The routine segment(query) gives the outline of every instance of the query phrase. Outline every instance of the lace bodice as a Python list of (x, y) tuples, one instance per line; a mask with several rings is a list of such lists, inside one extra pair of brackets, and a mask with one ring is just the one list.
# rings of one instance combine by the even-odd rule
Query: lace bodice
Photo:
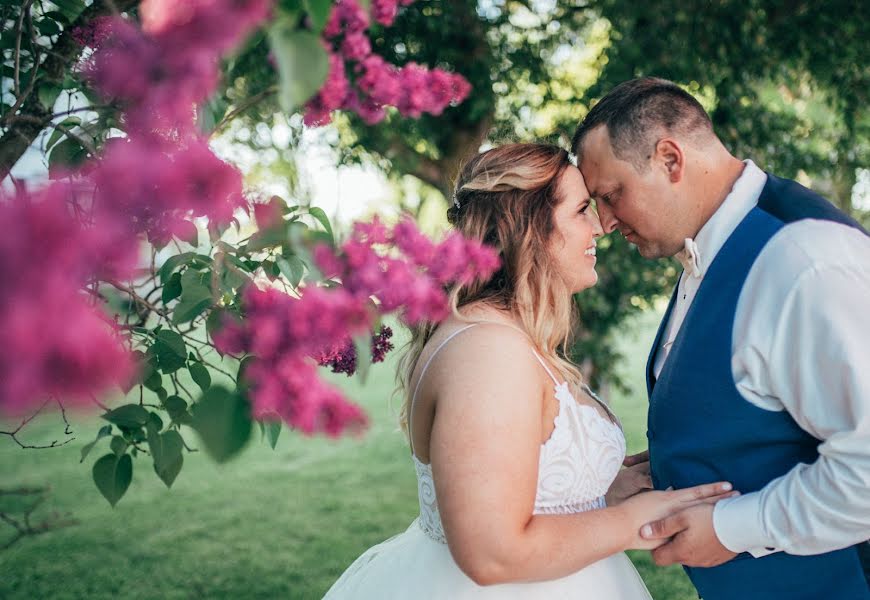
[[(617, 423), (602, 416), (595, 407), (578, 403), (570, 391), (567, 382), (559, 383), (539, 356), (535, 355), (554, 381), (555, 396), (559, 403), (559, 411), (554, 420), (554, 428), (551, 435), (540, 447), (537, 488), (533, 514), (569, 514), (605, 507), (604, 495), (618, 473), (625, 455), (626, 447), (623, 432)], [(412, 452), (412, 457), (416, 470), (420, 508), (419, 526), (433, 539), (446, 543), (437, 503), (431, 466), (421, 462)], [(468, 325), (448, 337), (429, 359), (451, 338), (472, 325)]]

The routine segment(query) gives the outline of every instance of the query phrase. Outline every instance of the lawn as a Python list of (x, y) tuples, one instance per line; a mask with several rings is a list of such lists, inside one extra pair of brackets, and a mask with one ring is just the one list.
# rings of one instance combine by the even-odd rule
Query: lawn
[[(0, 598), (42, 599), (165, 598), (318, 598), (362, 550), (405, 529), (418, 512), (413, 468), (403, 436), (398, 432), (389, 399), (393, 384), (392, 364), (376, 365), (365, 385), (345, 378), (337, 379), (369, 412), (373, 426), (362, 439), (309, 439), (283, 430), (274, 451), (257, 436), (241, 456), (225, 465), (217, 465), (201, 454), (186, 455), (184, 468), (169, 491), (155, 475), (146, 456), (134, 461), (134, 480), (126, 495), (113, 510), (96, 490), (89, 473), (94, 460), (109, 450), (106, 440), (80, 465), (80, 447), (93, 439), (100, 422), (92, 418), (72, 417), (76, 440), (58, 449), (22, 450), (6, 437), (0, 438), (0, 487), (51, 484), (52, 490), (47, 509), (70, 513), (80, 524), (23, 540), (0, 554)], [(628, 356), (623, 367), (636, 391), (628, 396), (613, 394), (612, 401), (626, 428), (630, 451), (643, 450), (646, 399), (641, 377), (646, 349), (653, 335), (657, 315), (647, 314), (625, 331), (620, 340)], [(696, 600), (696, 596), (679, 568), (658, 569), (643, 552), (631, 554), (654, 598), (665, 600)], [(26, 428), (24, 439), (30, 443), (48, 443), (63, 436), (58, 415), (50, 415)], [(185, 439), (195, 447), (196, 435), (186, 430)], [(10, 528), (0, 528), (0, 537), (10, 533)]]

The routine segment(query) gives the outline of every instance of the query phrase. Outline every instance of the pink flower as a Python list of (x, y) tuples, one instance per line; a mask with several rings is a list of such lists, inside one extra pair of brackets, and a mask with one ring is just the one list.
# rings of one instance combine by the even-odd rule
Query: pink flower
[(324, 36), (327, 38), (333, 38), (343, 34), (350, 34), (365, 31), (369, 25), (369, 17), (365, 10), (361, 8), (356, 0), (337, 0), (333, 6), (329, 19), (324, 29)]
[(78, 27), (71, 32), (72, 38), (80, 45), (86, 47), (94, 48), (100, 45), (107, 37), (111, 35), (112, 19), (109, 17), (98, 17), (82, 26)]
[(362, 73), (357, 82), (358, 89), (375, 103), (379, 104), (396, 106), (399, 102), (403, 95), (402, 83), (399, 77), (399, 73), (394, 66), (389, 64), (381, 57), (377, 55), (370, 55), (360, 63), (358, 70)]
[(131, 231), (147, 233), (150, 239), (162, 244), (178, 233), (183, 220), (203, 215), (216, 223), (225, 224), (231, 220), (234, 210), (243, 205), (241, 174), (233, 167), (222, 161), (212, 153), (205, 141), (197, 138), (189, 138), (184, 146), (173, 147), (154, 139), (124, 140), (118, 139), (107, 145), (101, 160), (93, 170), (91, 177), (96, 186), (96, 200), (98, 212), (125, 219)]
[[(333, 373), (346, 373), (349, 377), (356, 372), (357, 364), (357, 352), (352, 340), (348, 338), (342, 344), (322, 350), (315, 354), (315, 358), (320, 366), (329, 366)], [(371, 362), (376, 363), (383, 362), (387, 353), (395, 347), (389, 340), (393, 334), (392, 329), (386, 326), (382, 326), (379, 332), (371, 337)]]
[(251, 286), (246, 292), (244, 302), (245, 320), (224, 327), (214, 338), (221, 351), (250, 352), (256, 357), (246, 370), (245, 377), (249, 384), (254, 416), (259, 419), (279, 417), (292, 426), (308, 434), (321, 432), (336, 436), (348, 427), (361, 428), (367, 423), (360, 408), (348, 403), (339, 392), (319, 379), (311, 356), (325, 347), (335, 347), (351, 336), (368, 327), (369, 316), (364, 303), (340, 289), (328, 291), (315, 288), (307, 289), (300, 300), (272, 289), (263, 292)]
[(372, 0), (372, 15), (377, 22), (384, 26), (391, 26), (398, 12), (398, 0)]
[(279, 199), (273, 197), (269, 202), (265, 203), (259, 202), (253, 204), (254, 216), (260, 230), (265, 230), (275, 228), (283, 223), (283, 216), (282, 207)]
[(218, 55), (237, 46), (258, 26), (268, 18), (271, 13), (272, 0), (186, 0), (182, 3), (175, 0), (143, 0), (140, 4), (139, 11), (144, 31), (156, 38), (160, 38), (165, 45), (180, 53), (203, 50), (213, 55)]
[(306, 104), (304, 117), (306, 125), (318, 125), (328, 123), (330, 119), (330, 112), (343, 107), (349, 92), (350, 85), (345, 72), (344, 61), (340, 55), (329, 52), (329, 72), (325, 83), (316, 96)]
[(20, 194), (13, 198), (0, 198), (0, 225), (5, 233), (0, 239), (0, 277), (11, 284), (0, 289), (0, 413), (19, 414), (39, 406), (49, 398), (55, 398), (72, 407), (90, 402), (91, 396), (102, 393), (111, 385), (129, 382), (134, 370), (133, 361), (123, 346), (115, 328), (80, 290), (97, 276), (129, 277), (138, 255), (137, 241), (117, 223), (104, 216), (97, 217), (92, 226), (83, 227), (76, 219), (71, 207), (76, 203), (82, 211), (91, 205), (86, 191), (73, 184), (55, 184), (34, 194)]
[(371, 45), (369, 39), (365, 33), (361, 32), (354, 32), (346, 35), (342, 43), (341, 48), (344, 57), (349, 60), (360, 61), (364, 59), (371, 54)]

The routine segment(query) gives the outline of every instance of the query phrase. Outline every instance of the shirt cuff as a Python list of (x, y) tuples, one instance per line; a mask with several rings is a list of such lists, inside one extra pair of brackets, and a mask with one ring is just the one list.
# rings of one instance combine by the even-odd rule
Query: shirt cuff
[(721, 544), (729, 550), (736, 553), (749, 552), (753, 557), (758, 558), (779, 551), (765, 535), (760, 520), (760, 493), (756, 492), (748, 494), (721, 500), (715, 504), (713, 516), (713, 528)]

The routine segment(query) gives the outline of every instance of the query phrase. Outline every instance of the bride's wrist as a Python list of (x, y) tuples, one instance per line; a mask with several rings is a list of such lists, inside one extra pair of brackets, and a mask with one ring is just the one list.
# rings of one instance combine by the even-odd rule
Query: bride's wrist
[(616, 525), (615, 530), (618, 534), (618, 544), (621, 551), (633, 549), (637, 540), (637, 532), (634, 527), (632, 515), (630, 511), (626, 509), (625, 503), (620, 503), (616, 505), (605, 509), (606, 510), (612, 511), (613, 520)]

